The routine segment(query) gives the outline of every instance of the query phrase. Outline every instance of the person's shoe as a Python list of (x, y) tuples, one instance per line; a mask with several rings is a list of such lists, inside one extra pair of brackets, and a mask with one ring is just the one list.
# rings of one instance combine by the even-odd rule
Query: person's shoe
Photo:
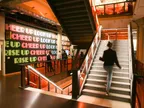
[(107, 90), (106, 92), (106, 96), (109, 96), (109, 92)]

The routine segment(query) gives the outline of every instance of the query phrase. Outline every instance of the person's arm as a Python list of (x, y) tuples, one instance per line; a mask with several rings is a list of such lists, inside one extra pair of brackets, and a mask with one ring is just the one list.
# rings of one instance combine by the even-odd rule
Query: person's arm
[(121, 67), (118, 60), (116, 52), (115, 53), (115, 62), (117, 66), (121, 69)]
[(105, 53), (104, 51), (102, 58), (101, 56), (99, 59), (99, 60), (104, 61)]

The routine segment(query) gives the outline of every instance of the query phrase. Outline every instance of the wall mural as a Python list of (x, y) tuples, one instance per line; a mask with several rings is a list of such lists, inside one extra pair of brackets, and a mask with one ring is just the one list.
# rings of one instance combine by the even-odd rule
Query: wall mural
[(46, 55), (49, 50), (51, 50), (51, 51), (54, 56), (55, 57), (57, 50), (56, 51), (57, 47), (56, 43), (57, 41), (57, 35), (53, 33), (46, 31), (33, 28), (14, 23), (6, 23), (5, 30), (6, 30), (5, 39), (5, 48), (6, 66), (6, 73), (10, 73), (20, 71), (20, 66), (17, 64), (26, 63), (30, 63), (35, 62), (46, 61), (47, 60)]

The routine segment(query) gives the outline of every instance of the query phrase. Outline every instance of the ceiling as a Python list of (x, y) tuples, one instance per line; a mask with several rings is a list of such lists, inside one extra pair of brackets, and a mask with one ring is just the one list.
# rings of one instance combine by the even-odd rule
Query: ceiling
[[(32, 12), (38, 15), (53, 21), (58, 24), (59, 24), (59, 23), (56, 17), (52, 11), (49, 5), (46, 0), (1, 0), (0, 5), (0, 6), (4, 6), (14, 8), (16, 8), (20, 10), (23, 10), (28, 12)], [(144, 0), (137, 0), (137, 1), (134, 12), (133, 18), (134, 20), (144, 17), (144, 12), (142, 12), (144, 9)], [(106, 2), (106, 0), (100, 0), (101, 3), (101, 1)]]
[(5, 1), (5, 0), (1, 2), (0, 1), (0, 6), (7, 7), (11, 8), (13, 12), (21, 11), (22, 14), (26, 13), (30, 13), (30, 12), (34, 14), (39, 15), (41, 17), (43, 17), (53, 21), (58, 24), (59, 24), (58, 20), (57, 19), (49, 6), (46, 0), (9, 0)]

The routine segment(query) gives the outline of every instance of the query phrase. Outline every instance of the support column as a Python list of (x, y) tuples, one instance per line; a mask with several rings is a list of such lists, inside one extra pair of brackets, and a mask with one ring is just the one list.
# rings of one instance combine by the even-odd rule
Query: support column
[[(57, 26), (58, 33), (57, 36), (57, 59), (60, 59), (59, 55), (62, 55), (62, 30), (61, 26)], [(59, 53), (59, 51), (60, 51), (60, 52)]]
[(0, 64), (2, 67), (1, 66), (2, 74), (4, 77), (6, 73), (5, 68), (5, 17), (4, 13), (0, 13), (0, 40), (1, 48), (1, 52), (0, 53), (2, 54), (1, 58), (2, 56)]
[(136, 21), (138, 25), (139, 26), (137, 36), (138, 34), (137, 39), (137, 49), (136, 58), (140, 61), (144, 63), (144, 18), (142, 18)]

